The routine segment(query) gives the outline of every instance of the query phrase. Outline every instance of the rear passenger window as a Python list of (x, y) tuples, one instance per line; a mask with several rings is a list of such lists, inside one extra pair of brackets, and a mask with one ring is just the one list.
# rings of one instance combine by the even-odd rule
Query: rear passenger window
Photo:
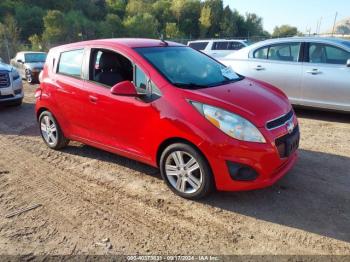
[(225, 42), (214, 42), (212, 48), (212, 50), (228, 50), (229, 42), (227, 41), (223, 41)]
[(244, 47), (245, 47), (242, 43), (238, 42), (229, 42), (228, 49), (229, 50), (239, 50), (243, 48)]
[(329, 45), (316, 43), (311, 43), (309, 49), (309, 62), (312, 63), (319, 63), (336, 64), (345, 65), (348, 59), (350, 59), (350, 53), (337, 47)]
[(81, 73), (82, 63), (83, 59), (84, 49), (80, 49), (78, 50), (74, 50), (61, 53), (57, 72), (62, 74), (76, 77), (80, 77)]
[(209, 42), (192, 42), (194, 43), (190, 43), (189, 46), (194, 49), (199, 50), (203, 50), (207, 47), (208, 43)]

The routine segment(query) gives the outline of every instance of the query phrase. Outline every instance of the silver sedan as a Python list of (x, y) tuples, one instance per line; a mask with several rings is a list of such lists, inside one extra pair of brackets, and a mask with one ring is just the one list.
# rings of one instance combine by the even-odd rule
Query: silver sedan
[(230, 66), (239, 74), (269, 83), (279, 88), (285, 92), (289, 98), (292, 104), (320, 108), (337, 110), (350, 112), (350, 41), (342, 39), (332, 38), (310, 37), (294, 37), (292, 38), (276, 39), (260, 42), (240, 50), (233, 54), (219, 60), (224, 64)]

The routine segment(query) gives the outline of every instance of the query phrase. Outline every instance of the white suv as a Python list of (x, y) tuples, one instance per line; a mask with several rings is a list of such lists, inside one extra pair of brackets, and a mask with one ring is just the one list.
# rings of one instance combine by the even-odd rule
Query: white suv
[(7, 105), (16, 105), (18, 106), (22, 104), (23, 96), (24, 96), (23, 91), (22, 81), (20, 76), (17, 70), (13, 67), (4, 63), (0, 62), (0, 105), (6, 104)]
[(248, 44), (246, 40), (233, 40), (221, 39), (218, 39), (214, 40), (203, 40), (189, 41), (187, 45), (197, 50), (199, 50), (215, 58), (218, 58), (226, 56), (230, 54), (247, 46), (248, 46)]

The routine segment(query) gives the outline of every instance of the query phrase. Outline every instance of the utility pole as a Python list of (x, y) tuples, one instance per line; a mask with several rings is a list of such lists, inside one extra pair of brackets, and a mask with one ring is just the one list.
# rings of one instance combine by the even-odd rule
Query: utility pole
[(338, 12), (336, 12), (335, 15), (333, 27), (332, 32), (332, 38), (334, 35), (335, 27), (337, 18)]

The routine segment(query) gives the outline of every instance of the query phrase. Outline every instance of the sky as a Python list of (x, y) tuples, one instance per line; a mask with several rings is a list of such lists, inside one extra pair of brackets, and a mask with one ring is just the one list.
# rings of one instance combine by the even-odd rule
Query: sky
[(255, 13), (263, 18), (264, 29), (271, 33), (276, 25), (288, 24), (297, 27), (301, 32), (306, 33), (307, 30), (311, 29), (311, 33), (316, 32), (317, 25), (321, 19), (321, 24), (319, 32), (325, 32), (332, 28), (336, 12), (338, 12), (337, 21), (345, 18), (350, 17), (350, 0), (272, 0), (224, 0), (224, 6), (228, 5), (233, 9), (237, 9), (242, 14), (249, 12)]

